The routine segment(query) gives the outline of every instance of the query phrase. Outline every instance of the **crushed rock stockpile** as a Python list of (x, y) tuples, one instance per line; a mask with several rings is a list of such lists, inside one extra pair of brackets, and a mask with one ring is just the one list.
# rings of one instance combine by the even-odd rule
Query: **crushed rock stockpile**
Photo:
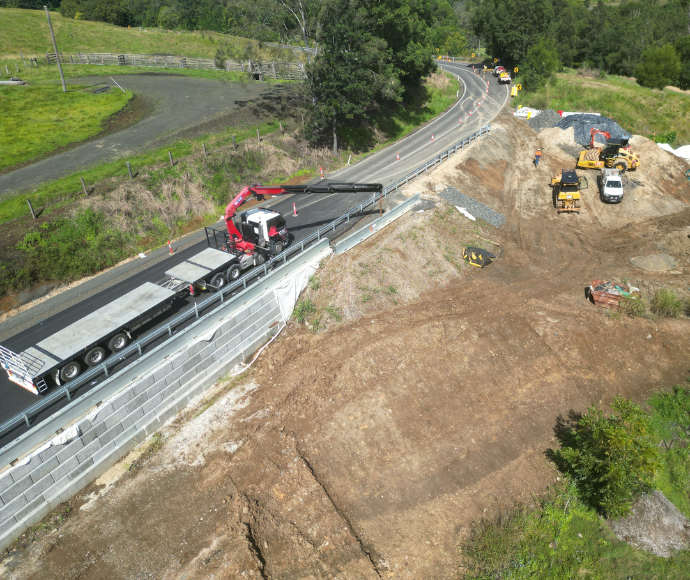
[(561, 119), (555, 126), (563, 129), (574, 128), (574, 136), (575, 142), (581, 145), (586, 146), (590, 144), (591, 136), (591, 129), (594, 128), (610, 133), (611, 137), (617, 139), (629, 139), (633, 136), (624, 130), (613, 120), (603, 116), (591, 114), (579, 114), (577, 115), (570, 115)]
[(462, 193), (454, 187), (449, 186), (437, 195), (452, 204), (463, 208), (470, 212), (474, 217), (479, 218), (496, 227), (500, 227), (505, 221), (505, 216), (495, 211), (486, 205)]
[(591, 129), (594, 128), (610, 133), (612, 138), (621, 139), (629, 139), (633, 136), (624, 130), (612, 119), (600, 115), (581, 113), (583, 114), (570, 114), (566, 117), (562, 117), (555, 111), (551, 109), (546, 109), (537, 115), (529, 118), (526, 122), (533, 129), (539, 133), (543, 130), (557, 127), (564, 130), (574, 127), (574, 138), (575, 142), (586, 147), (590, 144), (591, 136)]
[(545, 109), (538, 114), (527, 119), (527, 124), (533, 129), (538, 132), (541, 132), (542, 130), (555, 127), (562, 118), (557, 112), (551, 109)]

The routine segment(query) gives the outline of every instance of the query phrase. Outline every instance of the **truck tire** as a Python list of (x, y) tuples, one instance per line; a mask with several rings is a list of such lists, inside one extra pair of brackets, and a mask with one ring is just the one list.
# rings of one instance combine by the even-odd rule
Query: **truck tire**
[(111, 338), (108, 343), (108, 348), (111, 352), (116, 353), (121, 351), (129, 344), (129, 340), (128, 336), (124, 333), (118, 333)]
[(628, 169), (628, 165), (626, 161), (622, 160), (618, 160), (614, 163), (613, 167), (616, 169), (620, 170), (621, 173), (623, 173)]
[(279, 254), (283, 251), (284, 247), (284, 245), (282, 241), (277, 241), (272, 245), (271, 249), (272, 253), (274, 256)]
[(87, 366), (92, 367), (97, 365), (104, 361), (106, 357), (106, 353), (104, 349), (100, 347), (95, 347), (89, 351), (84, 358), (84, 362), (85, 362)]
[(78, 377), (81, 372), (81, 366), (78, 361), (71, 361), (64, 366), (60, 370), (60, 379), (63, 384), (68, 382)]
[(227, 285), (227, 278), (222, 273), (218, 273), (213, 276), (210, 282), (210, 284), (219, 290)]
[(233, 282), (240, 278), (242, 272), (241, 268), (239, 264), (232, 264), (226, 271), (226, 276), (229, 281)]

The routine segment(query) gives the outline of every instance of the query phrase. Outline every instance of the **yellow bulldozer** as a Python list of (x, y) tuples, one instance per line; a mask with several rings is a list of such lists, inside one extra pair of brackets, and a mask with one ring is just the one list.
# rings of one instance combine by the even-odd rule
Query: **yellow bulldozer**
[(608, 138), (604, 146), (581, 151), (578, 158), (577, 167), (582, 168), (615, 168), (623, 172), (636, 169), (640, 164), (640, 157), (632, 151), (628, 145), (628, 139), (614, 139)]
[(573, 212), (580, 213), (581, 201), (580, 190), (587, 188), (586, 180), (577, 176), (575, 169), (568, 170), (564, 169), (553, 177), (550, 184), (553, 192), (553, 203), (558, 213)]

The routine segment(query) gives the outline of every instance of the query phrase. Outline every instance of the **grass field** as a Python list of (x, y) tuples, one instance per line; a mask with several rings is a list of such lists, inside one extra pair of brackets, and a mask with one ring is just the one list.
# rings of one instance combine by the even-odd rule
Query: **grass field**
[(131, 92), (124, 93), (120, 90), (97, 94), (86, 92), (80, 86), (69, 86), (66, 94), (58, 84), (29, 86), (10, 86), (0, 87), (0, 116), (3, 120), (3, 130), (0, 134), (0, 170), (51, 152), (56, 149), (74, 142), (82, 141), (99, 133), (102, 129), (102, 122), (124, 107), (133, 96)]
[[(90, 52), (118, 52), (136, 54), (178, 55), (213, 58), (219, 46), (228, 44), (239, 54), (246, 52), (246, 58), (258, 57), (295, 60), (291, 52), (258, 46), (258, 43), (242, 38), (228, 36), (219, 33), (198, 31), (194, 32), (170, 31), (155, 28), (151, 29), (125, 28), (99, 22), (79, 21), (63, 17), (57, 12), (51, 12), (51, 18), (59, 50), (63, 53)], [(0, 20), (2, 27), (0, 38), (0, 62), (19, 59), (19, 54), (41, 56), (54, 52), (44, 10), (30, 10), (10, 8), (0, 8)]]
[(633, 80), (621, 77), (609, 76), (602, 78), (591, 78), (577, 75), (573, 70), (558, 75), (555, 82), (551, 82), (544, 88), (534, 93), (522, 94), (513, 101), (514, 106), (520, 104), (540, 109), (549, 108), (556, 110), (592, 112), (597, 112), (614, 119), (626, 130), (650, 137), (675, 131), (677, 135), (673, 147), (690, 143), (690, 95), (667, 90), (661, 91), (641, 87)]

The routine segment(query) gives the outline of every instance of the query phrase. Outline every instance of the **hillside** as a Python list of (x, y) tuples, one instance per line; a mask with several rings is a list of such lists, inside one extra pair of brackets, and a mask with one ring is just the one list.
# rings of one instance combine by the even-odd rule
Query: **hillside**
[[(58, 12), (51, 12), (51, 18), (60, 52), (119, 52), (137, 54), (147, 54), (182, 55), (192, 57), (213, 57), (219, 46), (229, 44), (239, 51), (245, 51), (250, 40), (221, 34), (198, 31), (193, 32), (171, 31), (154, 28), (126, 28), (98, 22), (80, 21), (62, 17)], [(0, 20), (3, 24), (0, 40), (0, 60), (18, 58), (21, 50), (24, 55), (42, 55), (53, 50), (46, 16), (43, 11), (8, 8), (0, 8)], [(260, 49), (253, 42), (249, 52), (268, 56), (269, 48)]]
[[(512, 101), (515, 106), (519, 104), (540, 109), (550, 108), (554, 110), (596, 112), (614, 119), (624, 128), (635, 134), (644, 135), (659, 142), (667, 141), (675, 147), (690, 143), (690, 95), (677, 90), (666, 89), (662, 91), (639, 86), (633, 78), (610, 75), (598, 76), (587, 70), (576, 71), (566, 69), (565, 73), (557, 75), (555, 82), (550, 82), (537, 92), (524, 94)], [(675, 135), (667, 134), (675, 131)]]

